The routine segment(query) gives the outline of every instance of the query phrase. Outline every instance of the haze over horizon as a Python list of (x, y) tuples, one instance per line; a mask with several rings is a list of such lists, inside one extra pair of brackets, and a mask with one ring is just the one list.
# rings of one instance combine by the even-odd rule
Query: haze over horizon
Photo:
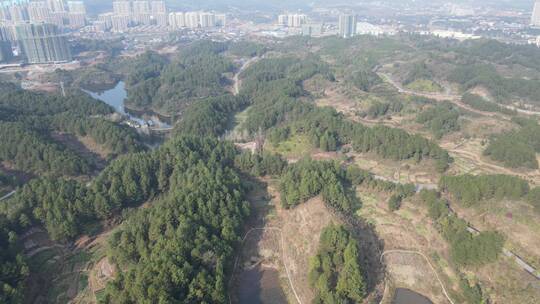
[[(212, 9), (216, 10), (237, 7), (245, 9), (270, 10), (289, 9), (308, 9), (315, 5), (321, 6), (331, 2), (331, 6), (350, 5), (359, 5), (374, 1), (368, 0), (337, 0), (333, 1), (323, 0), (266, 0), (264, 1), (258, 0), (166, 0), (167, 5), (172, 9)], [(384, 0), (381, 2), (394, 2), (402, 4), (403, 2), (415, 3), (420, 6), (427, 5), (432, 5), (435, 3), (449, 3), (492, 6), (500, 8), (521, 9), (532, 9), (534, 0), (455, 0), (451, 1), (445, 0)], [(88, 8), (91, 13), (96, 13), (112, 9), (112, 0), (84, 0)]]

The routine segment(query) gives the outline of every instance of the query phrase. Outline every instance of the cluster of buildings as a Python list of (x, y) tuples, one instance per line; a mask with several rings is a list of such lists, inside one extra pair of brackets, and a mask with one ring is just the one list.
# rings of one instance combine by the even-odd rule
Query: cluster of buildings
[(137, 0), (133, 1), (127, 0), (118, 0), (113, 2), (113, 11), (99, 15), (98, 20), (93, 23), (95, 31), (127, 32), (130, 28), (138, 26), (155, 26), (174, 30), (184, 28), (206, 28), (220, 26), (225, 26), (226, 18), (225, 14), (216, 14), (208, 12), (168, 12), (167, 8), (164, 1), (160, 0), (146, 1), (148, 0)]
[(0, 63), (10, 62), (15, 56), (25, 63), (46, 63), (71, 61), (72, 57), (66, 36), (61, 29), (69, 27), (78, 28), (86, 26), (86, 11), (83, 1), (46, 0), (48, 1), (3, 1), (0, 8)]
[(278, 25), (289, 27), (303, 27), (301, 26), (307, 23), (307, 15), (303, 14), (282, 14), (278, 16)]
[(0, 4), (0, 23), (3, 25), (16, 25), (22, 23), (47, 23), (54, 24), (60, 27), (80, 28), (85, 26), (87, 22), (86, 15), (86, 9), (83, 1), (48, 0), (44, 1), (19, 1), (15, 2), (5, 1)]
[[(325, 25), (322, 23), (311, 22), (305, 14), (282, 14), (278, 16), (278, 24), (280, 27), (295, 28), (301, 28), (301, 34), (305, 36), (320, 36), (324, 34), (333, 34), (331, 33), (325, 33)], [(338, 35), (344, 38), (351, 38), (357, 34), (357, 19), (356, 15), (348, 14), (342, 14), (339, 16), (338, 29)]]
[(226, 14), (217, 14), (206, 12), (173, 12), (169, 14), (168, 19), (169, 23), (169, 27), (173, 29), (190, 28), (197, 28), (199, 27), (204, 28), (220, 26), (226, 26)]
[(65, 62), (73, 60), (66, 34), (61, 33), (57, 25), (48, 23), (21, 23), (14, 25), (0, 27), (0, 63), (5, 63), (11, 61), (16, 55), (22, 62), (29, 63), (48, 63)]
[(540, 0), (536, 0), (534, 6), (531, 18), (531, 25), (535, 27), (540, 27)]

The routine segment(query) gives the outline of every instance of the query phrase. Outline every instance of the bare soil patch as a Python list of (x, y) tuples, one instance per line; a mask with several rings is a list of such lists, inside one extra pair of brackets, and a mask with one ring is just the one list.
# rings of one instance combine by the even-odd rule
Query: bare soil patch
[(286, 254), (284, 262), (288, 267), (297, 292), (303, 303), (310, 303), (313, 299), (314, 295), (313, 291), (309, 285), (308, 279), (309, 263), (311, 257), (315, 256), (318, 248), (320, 234), (324, 228), (330, 224), (339, 222), (327, 208), (321, 198), (317, 197), (306, 202), (291, 210), (283, 210), (279, 206), (277, 212), (282, 228)]
[[(241, 276), (255, 269), (259, 269), (261, 282), (258, 286), (272, 289), (272, 285), (263, 286), (270, 281), (268, 276), (264, 279), (263, 272), (278, 271), (280, 286), (285, 293), (290, 303), (297, 303), (295, 291), (302, 303), (310, 303), (315, 296), (308, 282), (309, 261), (311, 257), (315, 255), (318, 247), (320, 232), (328, 225), (339, 221), (327, 208), (319, 197), (310, 200), (293, 209), (286, 210), (281, 207), (279, 193), (276, 188), (275, 181), (266, 180), (247, 196), (254, 210), (253, 215), (248, 224), (249, 232), (241, 249), (232, 285), (235, 290), (240, 290), (239, 284), (242, 280)], [(272, 294), (268, 295), (261, 291), (261, 297), (268, 300), (272, 298)], [(238, 302), (238, 295), (233, 295), (232, 303)]]
[(106, 287), (107, 282), (108, 282), (114, 278), (116, 274), (116, 267), (110, 263), (107, 257), (104, 257), (96, 263), (89, 273), (89, 286), (91, 290), (94, 294), (102, 290)]
[(400, 183), (431, 184), (437, 184), (440, 177), (440, 174), (436, 172), (435, 164), (433, 160), (424, 160), (419, 163), (412, 160), (402, 161), (395, 161), (387, 159), (383, 159), (372, 153), (359, 153), (351, 152), (346, 154), (352, 161), (362, 169), (369, 171), (376, 175), (379, 178)]
[[(367, 189), (360, 188), (357, 193), (363, 203), (363, 207), (359, 211), (360, 216), (373, 226), (384, 244), (384, 251), (393, 250), (410, 250), (420, 252), (427, 256), (441, 278), (447, 290), (459, 291), (456, 282), (456, 273), (447, 266), (447, 245), (426, 217), (424, 208), (410, 201), (406, 201), (398, 212), (390, 212), (387, 207), (388, 196), (374, 193)], [(386, 256), (385, 260), (387, 284), (392, 287), (403, 287), (420, 292), (436, 303), (448, 303), (438, 282), (435, 277), (433, 272), (424, 259), (410, 254), (392, 253)], [(434, 255), (439, 256), (438, 260), (432, 260)], [(385, 302), (391, 294), (387, 292)]]
[(459, 143), (448, 141), (442, 141), (440, 144), (441, 147), (449, 151), (450, 155), (455, 159), (449, 170), (449, 174), (463, 174), (467, 173), (472, 174), (505, 174), (517, 176), (527, 180), (534, 185), (540, 185), (540, 170), (516, 169), (504, 167), (500, 164), (491, 160), (483, 155), (483, 151), (485, 148), (482, 144), (482, 139), (474, 138), (464, 139)]
[(438, 282), (437, 278), (425, 260), (420, 256), (415, 254), (401, 253), (391, 253), (385, 256), (386, 268), (388, 275), (387, 279), (391, 281), (393, 286), (413, 290), (424, 295), (430, 295), (435, 298), (430, 298), (434, 303), (449, 304), (450, 302), (444, 297), (442, 288)]

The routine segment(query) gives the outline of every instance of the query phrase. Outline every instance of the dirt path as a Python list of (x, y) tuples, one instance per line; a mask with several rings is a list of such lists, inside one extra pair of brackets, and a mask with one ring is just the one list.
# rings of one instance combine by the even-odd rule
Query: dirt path
[(233, 93), (235, 96), (239, 94), (240, 92), (241, 83), (241, 79), (239, 77), (242, 72), (247, 69), (250, 65), (254, 63), (260, 59), (260, 57), (255, 57), (251, 58), (242, 65), (242, 66), (235, 75), (233, 79), (234, 84), (233, 88), (234, 87)]
[[(512, 251), (508, 249), (503, 247), (502, 249), (502, 253), (506, 256), (514, 260), (518, 267), (524, 271), (530, 274), (538, 280), (540, 280), (540, 272), (530, 264), (528, 263), (518, 255)], [(467, 229), (470, 233), (475, 234), (475, 235), (480, 234), (480, 230), (474, 227), (469, 223), (467, 227)], [(458, 217), (459, 217), (458, 213), (450, 207), (449, 207), (451, 212), (457, 216)]]
[[(421, 256), (427, 263), (430, 267), (438, 281), (442, 289), (445, 296), (451, 304), (455, 304), (449, 296), (447, 291), (436, 270), (427, 257), (422, 253), (418, 251), (410, 250), (389, 250), (382, 253), (380, 258), (382, 263), (383, 262), (384, 256), (388, 254), (398, 253), (401, 254), (415, 254)], [(383, 303), (384, 298), (382, 299), (381, 299), (380, 303)], [(386, 289), (386, 284), (385, 286), (385, 291)]]
[(0, 201), (4, 200), (10, 197), (16, 193), (16, 190), (14, 190), (9, 193), (5, 195), (0, 198)]
[[(233, 275), (229, 281), (230, 297), (230, 304), (251, 299), (250, 294), (245, 293), (246, 287), (259, 289), (261, 293), (257, 296), (271, 303), (277, 289), (281, 290), (288, 301), (294, 303), (310, 303), (315, 296), (308, 279), (309, 259), (316, 254), (318, 247), (320, 234), (323, 229), (331, 223), (337, 223), (341, 221), (328, 210), (321, 198), (317, 197), (294, 208), (285, 210), (280, 203), (280, 196), (274, 180), (266, 179), (258, 179), (258, 184), (247, 197), (252, 206), (252, 215), (248, 221), (245, 233), (235, 259)], [(278, 285), (265, 285), (264, 277), (258, 278), (253, 287), (245, 281), (256, 268), (263, 269), (263, 274), (267, 271), (276, 271), (280, 279)]]
[(441, 142), (439, 145), (445, 150), (449, 151), (450, 155), (454, 157), (458, 157), (475, 164), (475, 167), (489, 173), (504, 174), (516, 176), (526, 179), (531, 179), (535, 181), (540, 180), (540, 170), (536, 170), (528, 172), (519, 172), (519, 171), (504, 167), (500, 165), (489, 162), (483, 159), (482, 156), (468, 150), (464, 145), (468, 142), (464, 141), (456, 145), (456, 144), (452, 142)]
[[(462, 108), (474, 113), (485, 116), (492, 117), (498, 117), (509, 121), (511, 119), (505, 115), (498, 113), (491, 112), (487, 112), (475, 109), (461, 102), (461, 95), (452, 94), (450, 89), (445, 85), (445, 92), (437, 93), (431, 93), (419, 92), (411, 90), (405, 88), (400, 84), (395, 81), (390, 75), (378, 71), (378, 75), (395, 88), (401, 93), (423, 97), (429, 98), (440, 102), (445, 101), (449, 101)], [(531, 112), (529, 111), (522, 110), (526, 112)], [(506, 107), (508, 106), (500, 105)]]
[[(252, 228), (246, 233), (242, 239), (241, 243), (243, 244), (248, 236), (253, 232), (258, 231), (274, 231), (279, 233), (281, 241), (281, 243), (282, 261), (281, 261), (285, 269), (288, 281), (290, 285), (292, 291), (298, 304), (303, 304), (299, 297), (294, 287), (293, 281), (291, 277), (289, 269), (285, 262), (286, 258), (285, 251), (285, 243), (282, 229), (277, 227), (264, 227), (262, 228)], [(237, 267), (239, 256), (237, 256), (234, 263), (233, 272), (234, 273)], [(232, 275), (229, 282), (229, 286), (233, 278)], [(231, 299), (229, 294), (229, 303), (232, 303)]]

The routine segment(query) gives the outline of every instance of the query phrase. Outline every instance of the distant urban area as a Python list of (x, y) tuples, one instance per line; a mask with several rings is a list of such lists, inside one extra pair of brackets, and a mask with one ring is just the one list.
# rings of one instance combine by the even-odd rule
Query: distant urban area
[(83, 1), (48, 0), (44, 1), (3, 1), (0, 8), (0, 68), (11, 68), (25, 64), (50, 63), (65, 63), (73, 60), (69, 41), (80, 39), (114, 39), (120, 37), (128, 38), (126, 48), (144, 48), (144, 45), (160, 43), (174, 35), (175, 39), (186, 39), (209, 38), (217, 40), (235, 40), (246, 36), (265, 37), (284, 37), (298, 35), (317, 37), (337, 35), (347, 38), (357, 35), (395, 35), (399, 33), (413, 33), (465, 40), (469, 39), (490, 38), (508, 43), (540, 45), (540, 1), (536, 1), (529, 11), (516, 9), (501, 10), (484, 6), (471, 6), (452, 4), (438, 6), (412, 7), (407, 3), (391, 5), (386, 2), (371, 2), (365, 7), (345, 7), (313, 6), (310, 10), (289, 12), (257, 12), (234, 9), (227, 11), (174, 11), (167, 7), (165, 1), (112, 1), (112, 11), (90, 14)]

